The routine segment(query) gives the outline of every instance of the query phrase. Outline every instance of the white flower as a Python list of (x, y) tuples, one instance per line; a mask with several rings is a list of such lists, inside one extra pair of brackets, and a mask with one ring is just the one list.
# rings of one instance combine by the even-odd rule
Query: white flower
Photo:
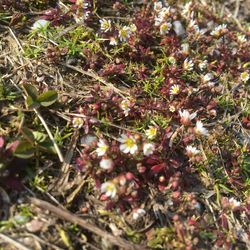
[(149, 126), (149, 129), (146, 130), (145, 133), (149, 140), (150, 139), (154, 139), (157, 133), (157, 128), (152, 126)]
[(158, 17), (159, 17), (162, 21), (167, 20), (171, 12), (171, 10), (170, 6), (166, 7), (163, 7), (159, 13)]
[(178, 95), (180, 91), (180, 89), (179, 85), (174, 85), (172, 86), (171, 86), (170, 90), (170, 94), (173, 95)]
[(103, 19), (99, 20), (99, 21), (101, 25), (100, 29), (105, 32), (107, 32), (111, 30), (112, 26), (111, 25), (111, 21), (106, 19)]
[(113, 182), (109, 181), (104, 183), (101, 186), (101, 193), (106, 193), (104, 194), (108, 197), (114, 198), (116, 196), (117, 190), (116, 186)]
[(174, 112), (176, 111), (176, 108), (172, 105), (169, 106), (169, 111), (173, 113)]
[(131, 35), (131, 31), (130, 27), (127, 26), (123, 26), (119, 31), (119, 37), (121, 41), (121, 42), (125, 42), (129, 39)]
[(181, 14), (184, 16), (188, 16), (191, 12), (192, 8), (191, 9), (192, 1), (189, 2), (187, 2), (184, 6)]
[(163, 21), (161, 17), (155, 17), (155, 26), (158, 26), (156, 27), (160, 26), (160, 25), (162, 22)]
[(136, 220), (137, 220), (142, 217), (146, 214), (146, 211), (144, 209), (140, 208), (139, 208), (133, 211), (133, 219)]
[(208, 64), (207, 60), (205, 60), (201, 62), (200, 61), (199, 65), (198, 65), (201, 71), (205, 70), (207, 68), (207, 64)]
[(132, 106), (132, 102), (130, 100), (126, 99), (122, 101), (120, 105), (121, 108), (124, 112), (125, 116), (128, 116), (130, 109), (131, 104)]
[(84, 0), (76, 0), (75, 4), (78, 5), (82, 5), (84, 2)]
[(155, 145), (152, 143), (145, 143), (143, 146), (143, 152), (145, 156), (149, 156), (149, 155), (153, 154), (153, 153), (155, 149)]
[(243, 43), (247, 41), (246, 36), (242, 34), (238, 34), (237, 38), (240, 43)]
[(138, 148), (137, 143), (136, 145), (136, 141), (134, 137), (130, 135), (122, 134), (120, 138), (119, 137), (118, 141), (121, 142), (120, 149), (122, 152), (128, 154), (128, 153), (133, 154), (135, 154), (137, 152)]
[(171, 28), (172, 26), (172, 24), (168, 22), (163, 22), (165, 23), (161, 24), (160, 29), (160, 34), (163, 35), (167, 34)]
[(74, 117), (72, 123), (73, 123), (73, 127), (77, 128), (81, 128), (83, 125), (83, 119), (80, 117)]
[(195, 118), (197, 114), (195, 113), (190, 114), (189, 111), (185, 110), (181, 111), (180, 109), (179, 114), (181, 118), (181, 123), (185, 125), (188, 125), (189, 124), (191, 120)]
[(136, 32), (137, 30), (137, 28), (135, 24), (131, 24), (129, 27), (130, 27), (131, 32)]
[(214, 29), (210, 34), (213, 36), (218, 37), (222, 35), (226, 32), (227, 26), (226, 24), (221, 24), (223, 25), (220, 25), (215, 28)]
[(82, 136), (80, 140), (81, 145), (85, 146), (84, 145), (90, 146), (94, 144), (93, 143), (97, 142), (97, 137), (94, 135), (88, 134), (83, 136)]
[(186, 151), (188, 156), (191, 157), (192, 157), (200, 153), (200, 149), (199, 151), (197, 148), (190, 145), (186, 147)]
[(232, 197), (228, 200), (230, 204), (230, 205), (232, 208), (233, 209), (234, 209), (240, 206), (241, 204), (242, 203), (238, 201), (234, 198)]
[(188, 58), (186, 58), (183, 64), (183, 68), (188, 71), (194, 70), (193, 69), (193, 67), (194, 65), (192, 60), (188, 60)]
[(185, 43), (181, 44), (181, 50), (183, 54), (188, 55), (189, 53), (189, 44), (188, 43)]
[(98, 146), (96, 150), (97, 154), (97, 156), (100, 156), (98, 157), (105, 155), (109, 147), (105, 142), (103, 139), (100, 139), (98, 143), (97, 142), (97, 146)]
[(197, 121), (196, 124), (195, 128), (194, 129), (195, 133), (199, 135), (203, 135), (207, 136), (209, 135), (208, 130), (204, 127), (202, 122), (201, 121)]
[(50, 22), (48, 20), (40, 19), (38, 20), (32, 25), (31, 30), (39, 30), (43, 28), (48, 26)]
[(108, 158), (103, 158), (100, 162), (100, 166), (101, 168), (106, 170), (110, 170), (114, 167), (114, 163), (112, 159)]
[(201, 77), (203, 82), (206, 83), (208, 83), (209, 86), (213, 86), (215, 84), (211, 81), (214, 79), (214, 75), (211, 73), (207, 73), (207, 74)]
[(158, 1), (160, 2), (155, 2), (154, 5), (154, 9), (156, 12), (160, 12), (162, 8), (163, 7), (162, 2)]
[(109, 44), (113, 46), (116, 46), (118, 43), (116, 38), (115, 37), (111, 37), (110, 40)]
[(89, 3), (84, 1), (85, 0), (77, 0), (75, 4), (79, 6), (83, 5), (81, 6), (83, 6), (83, 9), (86, 9), (91, 6), (90, 5)]
[(176, 63), (176, 59), (172, 56), (168, 57), (169, 62), (173, 65), (177, 64)]
[(240, 76), (241, 79), (244, 83), (248, 81), (249, 79), (249, 73), (245, 71), (246, 72), (242, 72)]

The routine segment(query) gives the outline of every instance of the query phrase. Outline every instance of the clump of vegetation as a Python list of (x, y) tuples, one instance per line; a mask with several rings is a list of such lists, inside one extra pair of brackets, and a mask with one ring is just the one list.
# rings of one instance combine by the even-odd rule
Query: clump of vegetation
[[(142, 246), (158, 249), (175, 249), (248, 248), (249, 186), (250, 121), (249, 92), (250, 57), (249, 24), (237, 19), (237, 9), (233, 16), (227, 6), (218, 13), (219, 3), (202, 1), (115, 1), (101, 1), (74, 0), (55, 3), (50, 1), (32, 1), (23, 5), (31, 11), (28, 15), (18, 4), (3, 3), (5, 14), (0, 16), (5, 36), (1, 50), (8, 55), (3, 61), (5, 68), (0, 68), (1, 80), (0, 97), (4, 104), (0, 110), (3, 121), (0, 128), (4, 136), (0, 137), (0, 167), (6, 171), (11, 168), (13, 160), (24, 161), (26, 165), (14, 175), (22, 182), (21, 193), (12, 196), (12, 202), (19, 198), (26, 199), (31, 193), (65, 207), (72, 212), (87, 216), (94, 225), (104, 229), (119, 238), (116, 243), (111, 236), (111, 243), (130, 249)], [(57, 246), (75, 249), (83, 246), (108, 248), (112, 247), (105, 237), (101, 242), (81, 229), (72, 225), (65, 216), (51, 231), (47, 230), (43, 237), (54, 237)], [(38, 222), (36, 216), (43, 212), (34, 209), (27, 218), (28, 230), (38, 224), (36, 232), (41, 232), (47, 223)], [(2, 229), (14, 233), (19, 227), (15, 225)], [(14, 16), (13, 11), (20, 11), (20, 16)], [(7, 146), (6, 141), (18, 141)], [(43, 215), (45, 222), (50, 216)], [(32, 20), (27, 19), (32, 14)], [(47, 246), (54, 246), (52, 242)]]

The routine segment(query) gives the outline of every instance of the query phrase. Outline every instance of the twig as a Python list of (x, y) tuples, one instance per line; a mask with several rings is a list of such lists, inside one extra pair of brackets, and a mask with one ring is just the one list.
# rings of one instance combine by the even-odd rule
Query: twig
[(6, 242), (7, 242), (15, 247), (16, 249), (21, 250), (30, 250), (32, 249), (28, 248), (16, 240), (15, 240), (4, 234), (0, 233), (0, 238)]
[(10, 27), (8, 27), (9, 30), (12, 36), (16, 42), (22, 53), (24, 53), (24, 50), (20, 42), (19, 41)]
[(30, 198), (31, 203), (36, 206), (42, 209), (47, 210), (48, 210), (53, 213), (59, 218), (64, 219), (72, 223), (77, 224), (83, 228), (111, 242), (111, 243), (124, 249), (133, 250), (142, 250), (147, 249), (146, 247), (134, 244), (131, 243), (126, 240), (116, 236), (114, 236), (101, 229), (89, 222), (78, 217), (71, 213), (66, 210), (57, 207), (45, 201), (38, 199), (34, 198)]
[(83, 70), (71, 65), (63, 63), (61, 63), (61, 65), (71, 69), (80, 73), (84, 75), (86, 75), (100, 82), (106, 86), (111, 88), (122, 97), (125, 98), (125, 94), (126, 95), (128, 94), (124, 92), (117, 88), (111, 83), (106, 82), (104, 79), (94, 73), (95, 72), (87, 71)]
[(50, 248), (54, 248), (56, 250), (63, 250), (63, 249), (57, 246), (50, 243), (49, 242), (42, 239), (36, 235), (30, 233), (26, 233), (22, 235), (19, 235), (23, 237), (27, 236), (25, 237), (29, 236), (32, 237), (39, 242), (50, 247)]

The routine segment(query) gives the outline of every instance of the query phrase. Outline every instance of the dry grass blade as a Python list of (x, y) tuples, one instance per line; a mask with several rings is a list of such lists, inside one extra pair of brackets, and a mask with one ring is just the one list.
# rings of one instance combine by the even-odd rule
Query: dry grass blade
[(87, 71), (83, 70), (71, 65), (62, 63), (61, 65), (62, 65), (73, 70), (82, 74), (90, 77), (110, 88), (112, 89), (118, 94), (122, 97), (125, 98), (125, 97), (127, 94), (127, 93), (123, 91), (118, 88), (117, 88), (111, 83), (106, 82), (104, 79), (94, 73), (95, 72)]
[(67, 211), (57, 207), (45, 201), (38, 199), (34, 198), (30, 198), (31, 203), (36, 206), (40, 208), (45, 210), (49, 210), (52, 214), (53, 213), (59, 218), (66, 220), (75, 224), (77, 224), (83, 228), (111, 242), (111, 243), (124, 249), (131, 250), (139, 250), (148, 249), (145, 247), (133, 244), (119, 237), (111, 235), (111, 234), (86, 221), (78, 217)]
[(14, 246), (16, 249), (21, 250), (31, 250), (31, 249), (23, 245), (19, 242), (4, 234), (0, 233), (0, 238), (4, 241)]

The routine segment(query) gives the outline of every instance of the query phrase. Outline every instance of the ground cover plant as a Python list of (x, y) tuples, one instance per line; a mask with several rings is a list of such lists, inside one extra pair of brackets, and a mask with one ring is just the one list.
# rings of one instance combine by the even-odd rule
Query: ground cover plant
[(1, 249), (249, 249), (249, 209), (250, 121), (249, 88), (250, 60), (249, 39), (250, 31), (248, 2), (234, 1), (224, 3), (217, 1), (130, 1), (70, 0), (61, 1), (21, 0), (17, 1), (1, 0), (0, 5), (0, 201), (1, 208), (0, 239)]

